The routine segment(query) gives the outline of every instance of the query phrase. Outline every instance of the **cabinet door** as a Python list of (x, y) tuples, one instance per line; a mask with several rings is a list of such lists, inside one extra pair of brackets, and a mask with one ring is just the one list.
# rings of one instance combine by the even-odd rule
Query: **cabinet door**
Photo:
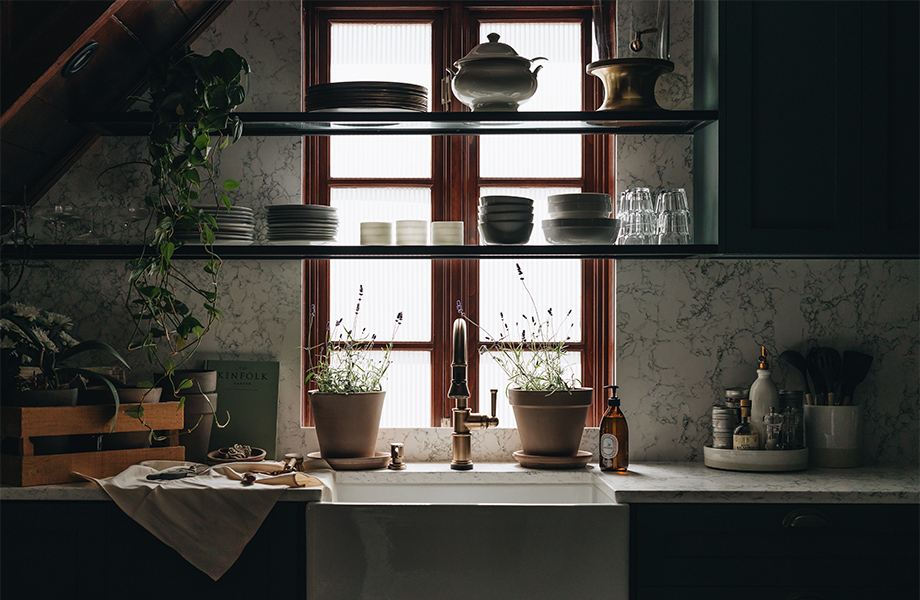
[(849, 2), (800, 1), (721, 2), (720, 93), (720, 196), (725, 217), (721, 238), (726, 252), (764, 254), (855, 254), (859, 252), (860, 178), (860, 3)]
[[(630, 506), (633, 552), (630, 563), (631, 579), (636, 585), (637, 597), (646, 599), (675, 597), (737, 598), (737, 589), (759, 590), (751, 598), (809, 598), (808, 594), (815, 598), (918, 598), (917, 567), (920, 556), (920, 516), (917, 505), (825, 505), (757, 504), (635, 504)], [(860, 590), (876, 589), (877, 595), (861, 596)]]
[(920, 163), (920, 38), (920, 2), (863, 2), (862, 7), (863, 37), (862, 135), (863, 177), (862, 235), (864, 254), (917, 254), (920, 250), (920, 184), (917, 174)]

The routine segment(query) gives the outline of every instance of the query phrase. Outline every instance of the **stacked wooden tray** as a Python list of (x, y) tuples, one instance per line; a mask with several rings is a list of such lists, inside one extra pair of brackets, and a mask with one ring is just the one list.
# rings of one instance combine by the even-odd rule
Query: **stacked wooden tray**
[[(129, 466), (145, 460), (184, 460), (185, 448), (177, 445), (179, 436), (169, 434), (169, 446), (165, 447), (59, 454), (35, 455), (31, 437), (92, 434), (107, 434), (114, 414), (113, 405), (94, 405), (69, 407), (0, 407), (0, 435), (5, 438), (12, 438), (18, 446), (15, 454), (0, 454), (0, 483), (20, 486), (27, 486), (84, 481), (75, 472), (98, 478), (116, 475)], [(178, 402), (144, 404), (144, 420), (152, 428), (174, 434), (183, 427), (183, 412), (178, 409)], [(146, 431), (145, 425), (123, 413), (137, 404), (122, 404), (114, 429), (114, 433)]]

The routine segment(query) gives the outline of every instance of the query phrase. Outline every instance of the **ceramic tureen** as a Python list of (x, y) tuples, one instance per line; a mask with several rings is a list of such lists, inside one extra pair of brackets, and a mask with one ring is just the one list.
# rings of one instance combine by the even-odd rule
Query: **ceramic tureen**
[(487, 36), (489, 41), (476, 46), (464, 57), (455, 62), (456, 74), (448, 68), (447, 72), (451, 80), (451, 87), (455, 96), (474, 111), (517, 111), (519, 105), (533, 96), (537, 88), (537, 75), (542, 65), (531, 71), (531, 65), (534, 61), (547, 59), (540, 57), (529, 59), (519, 56), (509, 45), (499, 42), (499, 34), (491, 33)]

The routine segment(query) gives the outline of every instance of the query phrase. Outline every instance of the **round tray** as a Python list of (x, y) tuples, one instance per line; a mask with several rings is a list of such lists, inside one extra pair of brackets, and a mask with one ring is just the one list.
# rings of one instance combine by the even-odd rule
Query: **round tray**
[(798, 471), (806, 469), (808, 465), (808, 449), (774, 451), (715, 449), (710, 446), (704, 446), (704, 464), (708, 467), (726, 470), (754, 472), (773, 472)]
[(364, 470), (381, 469), (386, 468), (390, 460), (390, 454), (383, 452), (375, 452), (375, 455), (370, 457), (346, 458), (323, 458), (320, 452), (312, 452), (307, 455), (308, 458), (325, 460), (329, 465), (333, 469), (337, 471), (350, 470)]

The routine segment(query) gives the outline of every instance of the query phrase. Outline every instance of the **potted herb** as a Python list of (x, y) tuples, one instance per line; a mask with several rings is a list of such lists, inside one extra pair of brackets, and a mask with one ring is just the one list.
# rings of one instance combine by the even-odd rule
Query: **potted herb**
[[(325, 340), (307, 347), (308, 363), (304, 384), (316, 386), (309, 394), (321, 455), (325, 458), (361, 458), (373, 456), (385, 394), (380, 384), (391, 363), (390, 354), (393, 344), (387, 344), (379, 351), (374, 351), (376, 334), (368, 335), (366, 329), (358, 330), (358, 319), (364, 292), (361, 285), (351, 327), (344, 326), (342, 317), (332, 325), (327, 324)], [(403, 318), (400, 311), (395, 320), (393, 338)], [(311, 305), (311, 326), (315, 316), (315, 305)]]
[[(489, 353), (506, 375), (509, 383), (506, 391), (515, 416), (524, 454), (535, 456), (575, 456), (578, 452), (587, 414), (593, 400), (593, 389), (580, 386), (565, 358), (569, 336), (563, 335), (562, 330), (571, 314), (570, 309), (557, 326), (551, 307), (544, 312), (539, 310), (525, 281), (521, 267), (516, 265), (519, 278), (533, 307), (533, 314), (515, 322), (513, 329), (501, 313), (502, 331), (498, 338), (484, 331), (486, 343), (479, 348), (482, 354)], [(475, 325), (466, 315), (459, 300), (456, 309), (466, 320)]]

